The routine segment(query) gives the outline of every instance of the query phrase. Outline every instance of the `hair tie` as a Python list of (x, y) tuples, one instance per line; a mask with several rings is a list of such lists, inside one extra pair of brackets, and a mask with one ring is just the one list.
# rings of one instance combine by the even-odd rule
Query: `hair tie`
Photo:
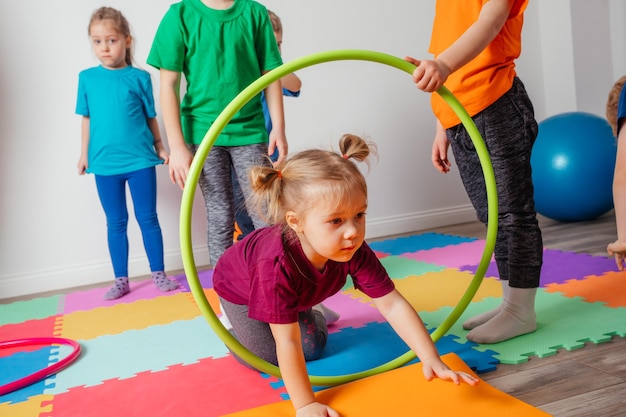
[(347, 160), (348, 158), (349, 160), (349, 155), (345, 154), (342, 154), (342, 158)]
[(280, 170), (276, 170), (277, 174), (278, 179), (279, 178), (282, 178), (282, 171)]

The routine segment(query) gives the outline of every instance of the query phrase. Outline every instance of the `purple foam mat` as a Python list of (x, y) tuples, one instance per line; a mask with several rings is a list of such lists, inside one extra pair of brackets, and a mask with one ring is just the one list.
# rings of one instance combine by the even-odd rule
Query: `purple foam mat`
[[(583, 279), (590, 276), (602, 275), (609, 271), (615, 270), (616, 268), (614, 260), (608, 257), (594, 256), (587, 254), (568, 252), (550, 249), (544, 249), (543, 263), (541, 275), (541, 288), (551, 284), (561, 284), (573, 279)], [(499, 277), (495, 262), (491, 262), (485, 275), (487, 277)], [(477, 265), (467, 265), (459, 268), (464, 271), (476, 272)]]
[[(198, 271), (198, 278), (202, 287), (206, 289), (213, 288), (213, 269), (208, 269), (210, 270)], [(179, 284), (181, 286), (182, 290), (187, 292), (191, 292), (191, 290), (185, 274), (182, 274), (171, 277), (176, 280)]]

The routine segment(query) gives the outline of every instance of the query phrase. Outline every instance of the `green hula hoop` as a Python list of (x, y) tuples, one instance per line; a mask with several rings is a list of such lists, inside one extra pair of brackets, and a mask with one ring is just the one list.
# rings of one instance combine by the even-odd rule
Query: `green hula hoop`
[[(333, 50), (305, 56), (284, 64), (262, 76), (237, 95), (221, 113), (206, 134), (196, 153), (191, 165), (182, 197), (180, 217), (180, 242), (184, 268), (189, 285), (195, 300), (207, 322), (223, 342), (237, 355), (252, 366), (263, 372), (281, 378), (281, 373), (278, 367), (263, 360), (251, 352), (235, 339), (224, 327), (209, 303), (200, 283), (193, 255), (191, 233), (191, 213), (197, 183), (204, 162), (211, 148), (221, 132), (231, 119), (245, 104), (273, 82), (288, 74), (307, 67), (326, 62), (344, 60), (356, 60), (376, 62), (397, 68), (411, 74), (416, 66), (404, 60), (384, 53), (365, 50)], [(477, 270), (466, 291), (455, 308), (430, 336), (436, 341), (449, 330), (468, 306), (479, 287), (491, 260), (496, 238), (498, 213), (496, 185), (493, 170), (485, 144), (473, 121), (461, 104), (444, 85), (436, 91), (455, 112), (468, 132), (477, 151), (485, 179), (488, 202), (488, 219), (486, 245)], [(397, 368), (413, 360), (416, 356), (411, 350), (388, 362), (370, 369), (350, 374), (334, 376), (320, 376), (308, 375), (312, 385), (334, 386)]]

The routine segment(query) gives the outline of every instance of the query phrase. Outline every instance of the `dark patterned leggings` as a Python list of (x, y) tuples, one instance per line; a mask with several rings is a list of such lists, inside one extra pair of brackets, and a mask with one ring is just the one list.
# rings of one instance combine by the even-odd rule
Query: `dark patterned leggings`
[[(272, 364), (277, 365), (276, 346), (269, 324), (248, 317), (248, 306), (231, 303), (219, 297), (223, 309), (233, 326), (232, 334), (239, 342), (258, 357)], [(328, 336), (326, 321), (320, 312), (310, 309), (300, 313), (299, 320), (304, 356), (306, 361), (318, 359), (322, 354), (325, 348)], [(242, 359), (234, 355), (238, 361), (248, 366)]]
[[(492, 163), (495, 176), (498, 198), (498, 230), (494, 254), (501, 279), (509, 280), (509, 286), (519, 288), (535, 288), (539, 286), (543, 252), (542, 236), (536, 217), (530, 159), (532, 150), (538, 131), (532, 104), (521, 81), (516, 78), (511, 89), (493, 104), (472, 118), (484, 140)], [(478, 155), (469, 134), (461, 124), (447, 130), (447, 134), (463, 184), (477, 213), (478, 219), (485, 224), (488, 220), (488, 207), (484, 177)]]

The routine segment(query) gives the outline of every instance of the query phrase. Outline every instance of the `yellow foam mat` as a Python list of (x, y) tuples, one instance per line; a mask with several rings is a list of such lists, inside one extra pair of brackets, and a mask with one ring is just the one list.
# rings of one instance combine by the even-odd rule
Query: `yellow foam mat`
[(55, 396), (43, 394), (30, 397), (27, 401), (12, 403), (0, 403), (0, 416), (7, 417), (22, 417), (39, 416), (50, 412), (52, 407), (50, 403)]
[[(412, 305), (418, 311), (435, 311), (444, 306), (456, 306), (469, 286), (474, 274), (451, 268), (438, 272), (432, 272), (418, 276), (412, 276), (393, 281), (398, 290)], [(502, 289), (499, 281), (495, 279), (483, 279), (481, 285), (471, 301), (479, 301), (487, 297), (494, 297), (498, 298), (502, 296)], [(348, 289), (343, 292), (366, 303), (371, 303), (371, 299), (361, 292), (354, 289)]]
[[(544, 417), (550, 415), (499, 390), (481, 380), (479, 384), (473, 387), (465, 384), (458, 385), (440, 380), (426, 381), (422, 375), (421, 362), (394, 370), (321, 391), (315, 394), (319, 401), (329, 405), (343, 417), (371, 417), (389, 416), (398, 417), (429, 416), (498, 417), (507, 416)], [(283, 401), (227, 415), (231, 417), (294, 417), (294, 411), (289, 400)], [(453, 352), (441, 357), (451, 368), (475, 375), (469, 367)]]
[[(185, 293), (180, 293), (171, 296), (142, 300), (131, 303), (122, 303), (109, 307), (101, 307), (90, 310), (73, 312), (62, 316), (58, 324), (59, 330), (57, 336), (80, 340), (88, 340), (103, 335), (109, 335), (118, 334), (128, 330), (139, 330), (150, 326), (168, 324), (174, 320), (187, 320), (195, 318), (201, 314), (195, 302)], [(97, 322), (97, 326), (92, 325)]]

